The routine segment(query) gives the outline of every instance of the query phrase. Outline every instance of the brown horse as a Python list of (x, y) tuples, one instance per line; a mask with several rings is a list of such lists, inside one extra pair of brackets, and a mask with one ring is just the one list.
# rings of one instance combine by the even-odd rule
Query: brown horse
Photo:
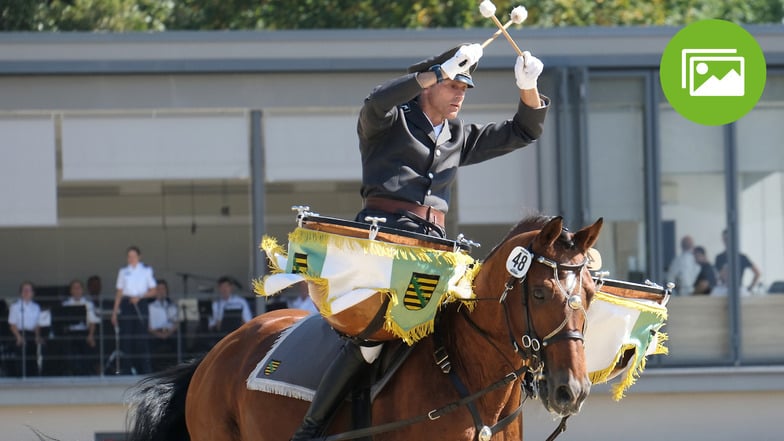
[[(522, 440), (522, 418), (519, 414), (527, 390), (537, 391), (544, 406), (553, 414), (567, 416), (578, 412), (590, 389), (583, 348), (584, 315), (594, 293), (594, 283), (586, 266), (586, 251), (596, 242), (603, 220), (573, 233), (563, 228), (562, 219), (539, 216), (523, 220), (489, 253), (475, 279), (476, 305), (471, 313), (453, 304), (440, 311), (440, 340), (452, 364), (452, 374), (444, 374), (433, 360), (437, 345), (433, 335), (421, 340), (372, 405), (372, 420), (375, 425), (410, 419), (416, 423), (373, 435), (374, 440), (438, 439), (443, 440)], [(204, 358), (142, 381), (131, 404), (131, 440), (287, 441), (301, 422), (309, 404), (304, 401), (246, 389), (246, 379), (282, 331), (304, 316), (304, 311), (280, 310), (261, 315), (220, 341)], [(519, 251), (526, 248), (532, 261), (525, 277), (512, 277), (506, 263), (511, 254)], [(341, 410), (329, 429), (332, 434), (350, 430), (348, 409)], [(463, 401), (453, 382), (456, 377), (465, 386)], [(522, 385), (525, 371), (533, 381)], [(493, 427), (507, 416), (508, 425)]]

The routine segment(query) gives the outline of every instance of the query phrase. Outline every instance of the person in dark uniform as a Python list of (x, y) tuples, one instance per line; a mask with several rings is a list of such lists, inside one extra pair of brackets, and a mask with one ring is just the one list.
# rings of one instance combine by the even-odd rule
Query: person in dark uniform
[[(514, 70), (519, 93), (517, 112), (509, 119), (498, 123), (468, 124), (457, 118), (468, 89), (476, 87), (472, 75), (483, 52), (479, 43), (460, 46), (410, 66), (406, 74), (380, 85), (366, 98), (358, 119), (359, 148), (362, 162), (362, 194), (364, 206), (355, 219), (363, 223), (368, 216), (386, 218), (385, 226), (440, 237), (445, 237), (445, 217), (449, 207), (451, 188), (456, 179), (458, 167), (485, 161), (521, 148), (535, 141), (541, 134), (550, 99), (538, 93), (537, 80), (543, 69), (542, 62), (527, 52), (517, 58)], [(365, 346), (348, 340), (324, 374), (302, 425), (291, 440), (303, 440), (320, 436), (341, 401), (350, 390), (359, 372), (380, 354), (381, 345)]]

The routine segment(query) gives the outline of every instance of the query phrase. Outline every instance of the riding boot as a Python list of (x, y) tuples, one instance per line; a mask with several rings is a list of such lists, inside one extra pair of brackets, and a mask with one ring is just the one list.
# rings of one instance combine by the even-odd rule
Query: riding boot
[(327, 424), (341, 403), (353, 386), (361, 368), (367, 364), (362, 356), (359, 346), (351, 342), (347, 342), (327, 369), (323, 376), (307, 413), (304, 418), (303, 423), (291, 439), (291, 441), (302, 441), (320, 437)]

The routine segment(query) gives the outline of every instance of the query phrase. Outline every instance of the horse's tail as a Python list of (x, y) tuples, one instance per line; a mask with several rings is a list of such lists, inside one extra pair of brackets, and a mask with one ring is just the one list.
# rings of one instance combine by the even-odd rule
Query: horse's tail
[(185, 400), (187, 391), (195, 371), (204, 357), (176, 366), (146, 378), (138, 383), (130, 393), (129, 432), (128, 441), (189, 441), (190, 437), (187, 430), (185, 418)]

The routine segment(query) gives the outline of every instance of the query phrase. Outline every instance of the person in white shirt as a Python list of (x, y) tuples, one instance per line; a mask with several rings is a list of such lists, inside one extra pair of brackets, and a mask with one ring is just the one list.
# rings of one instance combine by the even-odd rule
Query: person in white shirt
[(94, 364), (96, 343), (95, 338), (96, 325), (101, 321), (96, 315), (94, 303), (84, 295), (84, 286), (80, 280), (72, 280), (69, 285), (69, 298), (62, 302), (62, 306), (84, 306), (84, 316), (78, 318), (68, 317), (69, 321), (75, 321), (75, 323), (69, 324), (65, 330), (65, 344), (69, 375), (88, 375), (97, 373)]
[(696, 260), (693, 251), (695, 246), (692, 237), (687, 235), (682, 238), (680, 243), (681, 253), (674, 258), (669, 267), (667, 273), (667, 282), (671, 282), (675, 283), (675, 287), (674, 291), (676, 295), (687, 295), (692, 293), (694, 284), (701, 270), (700, 266)]
[(231, 329), (224, 329), (222, 321), (224, 316), (224, 312), (228, 310), (241, 310), (242, 323), (246, 323), (252, 319), (252, 315), (247, 300), (233, 292), (237, 289), (237, 285), (231, 277), (224, 276), (218, 279), (218, 292), (219, 298), (212, 302), (212, 313), (208, 321), (208, 330), (225, 333), (231, 331)]
[(170, 300), (167, 281), (159, 278), (156, 282), (156, 298), (148, 304), (149, 330), (151, 337), (150, 351), (151, 355), (151, 363), (153, 371), (160, 371), (175, 364), (177, 347), (178, 313), (177, 306)]
[(121, 374), (138, 374), (143, 375), (152, 372), (149, 357), (148, 327), (144, 314), (147, 310), (145, 299), (154, 297), (156, 293), (156, 283), (153, 273), (153, 269), (140, 261), (141, 253), (138, 247), (130, 246), (126, 252), (127, 265), (119, 270), (117, 278), (115, 300), (111, 320), (116, 329), (120, 328)]
[(36, 358), (37, 346), (43, 343), (40, 333), (39, 319), (41, 312), (40, 306), (33, 301), (34, 289), (32, 282), (25, 281), (20, 284), (19, 292), (20, 298), (10, 306), (8, 321), (11, 332), (15, 339), (15, 345), (17, 357), (16, 376), (31, 376), (38, 375), (38, 367)]

